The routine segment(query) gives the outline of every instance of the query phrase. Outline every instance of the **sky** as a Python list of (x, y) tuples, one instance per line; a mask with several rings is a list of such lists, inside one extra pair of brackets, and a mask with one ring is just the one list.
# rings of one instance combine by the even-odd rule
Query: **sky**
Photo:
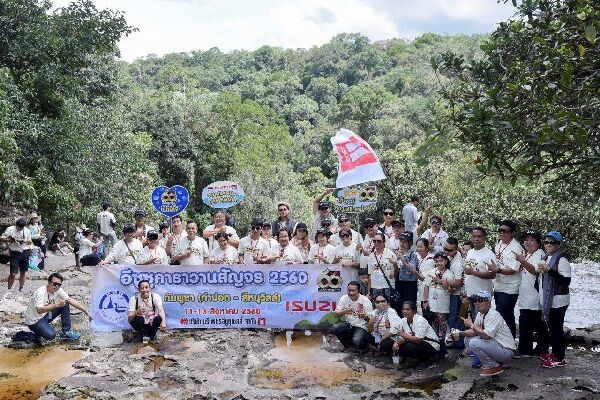
[[(341, 33), (361, 33), (374, 41), (393, 38), (411, 39), (427, 32), (443, 34), (474, 33), (485, 33), (494, 31), (496, 24), (509, 18), (515, 11), (511, 4), (498, 4), (496, 0), (92, 0), (98, 9), (110, 9), (123, 11), (127, 22), (140, 30), (122, 39), (119, 44), (122, 58), (129, 61), (152, 54), (159, 55), (197, 50), (205, 50), (215, 47), (227, 52), (238, 49), (254, 50), (264, 45), (276, 46), (286, 48), (308, 48), (326, 43), (335, 35)], [(70, 0), (53, 0), (54, 6), (59, 7), (68, 4)]]

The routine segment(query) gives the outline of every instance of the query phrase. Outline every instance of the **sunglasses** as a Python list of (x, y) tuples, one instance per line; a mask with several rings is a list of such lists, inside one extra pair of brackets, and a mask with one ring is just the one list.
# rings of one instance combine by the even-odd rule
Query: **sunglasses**
[(255, 231), (253, 230), (259, 230), (262, 228), (260, 227), (254, 226), (250, 228), (252, 229), (251, 230)]
[(332, 224), (330, 223), (322, 223), (322, 226), (329, 226)]
[(430, 222), (432, 223), (430, 224), (435, 225), (441, 225), (441, 221), (435, 220), (434, 220)]
[(458, 250), (456, 249), (451, 249), (444, 247), (443, 250), (447, 252), (453, 252)]
[(511, 232), (510, 229), (498, 228), (497, 232), (500, 233), (507, 233)]
[(556, 245), (560, 242), (554, 241), (544, 241), (543, 243), (546, 245)]
[(284, 211), (288, 211), (287, 210), (286, 208), (281, 208), (277, 210), (280, 212)]
[(488, 301), (489, 301), (489, 299), (479, 298), (475, 298), (474, 301), (474, 303), (482, 303)]
[(60, 287), (62, 284), (63, 283), (57, 282), (51, 282), (52, 286), (56, 287)]
[(346, 234), (340, 234), (339, 237), (342, 238), (347, 238), (351, 236), (347, 234)]
[(383, 212), (384, 216), (393, 216), (394, 214), (394, 212), (384, 212), (384, 214)]
[(374, 243), (382, 243), (385, 241), (380, 239), (376, 239), (371, 241)]
[(366, 230), (367, 229), (370, 229), (374, 227), (376, 225), (365, 225)]
[(376, 300), (375, 302), (376, 304), (387, 303), (387, 301), (385, 300)]
[(339, 219), (340, 224), (341, 223), (347, 222), (350, 220), (348, 219)]
[(319, 210), (327, 210), (330, 208), (328, 207), (319, 207)]

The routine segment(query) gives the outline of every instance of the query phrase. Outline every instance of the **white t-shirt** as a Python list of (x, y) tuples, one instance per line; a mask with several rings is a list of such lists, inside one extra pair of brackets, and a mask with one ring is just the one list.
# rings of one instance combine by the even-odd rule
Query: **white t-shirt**
[[(384, 277), (383, 273), (386, 275), (392, 287), (395, 285), (395, 277), (393, 264), (391, 263), (390, 259), (396, 260), (396, 257), (391, 250), (384, 248), (382, 255), (376, 255), (374, 251), (368, 258), (367, 264), (368, 272), (371, 278), (371, 289), (381, 289), (390, 288)], [(379, 266), (377, 265), (379, 260)]]
[[(450, 270), (453, 272), (455, 280), (463, 277), (464, 267), (463, 265), (464, 261), (460, 251), (458, 251), (451, 261), (450, 266)], [(461, 286), (452, 292), (452, 295), (461, 295)]]
[(431, 237), (435, 234), (434, 233), (431, 228), (425, 231), (421, 236), (421, 238), (426, 238), (429, 242), (430, 246), (433, 246), (433, 253), (443, 252), (443, 247), (445, 243), (449, 236), (447, 232), (440, 228), (440, 230), (435, 236), (432, 241)]
[[(471, 267), (475, 270), (482, 272), (490, 271), (486, 263), (495, 260), (495, 255), (488, 247), (484, 247), (477, 250), (473, 248), (468, 251), (464, 266), (466, 268)], [(465, 288), (468, 296), (472, 296), (476, 293), (483, 290), (493, 293), (493, 279), (484, 279), (471, 275), (465, 275)]]
[(268, 243), (268, 247), (269, 249), (267, 255), (270, 257), (275, 256), (277, 253), (274, 252), (274, 247), (278, 245), (278, 241), (276, 239), (272, 238), (268, 239), (269, 240), (262, 238)]
[[(364, 238), (361, 245), (362, 245), (362, 249), (363, 251), (360, 252), (360, 268), (367, 268), (368, 261), (371, 251), (372, 250), (374, 245), (373, 240), (374, 239), (367, 234)], [(369, 255), (364, 255), (364, 254), (363, 250), (367, 250), (368, 254)]]
[(429, 324), (425, 318), (420, 315), (416, 314), (413, 317), (413, 321), (412, 325), (408, 323), (406, 316), (400, 320), (400, 328), (404, 332), (412, 335), (419, 338), (423, 338), (425, 342), (431, 345), (435, 350), (439, 351), (440, 347), (437, 335), (433, 329)]
[[(355, 231), (356, 230), (351, 229), (352, 241), (354, 243), (359, 244), (362, 242), (362, 238), (359, 232)], [(334, 247), (342, 243), (342, 242), (339, 236), (339, 232), (337, 232), (330, 237), (330, 244), (334, 246)]]
[(367, 329), (367, 321), (358, 317), (357, 314), (361, 311), (368, 315), (372, 314), (373, 310), (371, 302), (366, 296), (360, 294), (356, 301), (352, 301), (347, 294), (341, 297), (337, 304), (336, 311), (339, 311), (343, 309), (350, 308), (354, 310), (354, 314), (345, 314), (342, 318), (352, 326)]
[(256, 240), (252, 240), (250, 236), (245, 236), (240, 240), (238, 248), (238, 254), (243, 256), (244, 262), (248, 265), (252, 265), (256, 264), (253, 257), (255, 256), (260, 257), (266, 256), (270, 256), (270, 249), (269, 242), (261, 237)]
[(102, 211), (97, 214), (97, 222), (99, 226), (100, 233), (106, 235), (115, 235), (115, 232), (113, 226), (111, 226), (111, 221), (113, 225), (116, 224), (116, 220), (114, 214), (108, 211)]
[[(31, 240), (31, 234), (29, 228), (25, 227), (21, 230), (17, 230), (17, 227), (13, 225), (8, 227), (5, 231), (3, 235), (5, 237), (10, 237), (16, 240)], [(31, 244), (25, 244), (21, 242), (10, 242), (8, 246), (11, 251), (20, 252), (31, 250), (34, 246)]]
[[(451, 292), (446, 290), (441, 283), (433, 282), (433, 277), (437, 274), (437, 269), (433, 269), (424, 274), (424, 286), (429, 286), (429, 295), (428, 299), (422, 299), (425, 301), (429, 301), (429, 307), (432, 312), (441, 313), (449, 313), (450, 299)], [(455, 279), (453, 272), (451, 270), (447, 270), (442, 274), (442, 279), (446, 279), (449, 281)]]
[(496, 262), (497, 265), (502, 268), (509, 268), (518, 272), (512, 275), (496, 274), (494, 289), (497, 292), (501, 292), (511, 294), (518, 294), (521, 277), (520, 271), (521, 267), (520, 262), (517, 260), (513, 251), (520, 254), (524, 253), (523, 247), (513, 238), (510, 243), (506, 245), (500, 242), (495, 245)]
[(308, 245), (306, 244), (303, 245), (301, 240), (295, 237), (291, 239), (290, 244), (294, 245), (299, 251), (301, 255), (302, 259), (302, 262), (308, 262), (309, 260), (309, 255), (311, 247), (315, 244), (313, 242), (309, 240), (307, 241)]
[[(423, 258), (417, 253), (415, 253), (419, 262), (418, 268), (420, 273), (424, 275), (427, 272), (435, 269), (435, 263), (433, 259), (434, 254), (429, 253)], [(424, 285), (424, 281), (417, 280), (418, 286), (417, 297), (418, 301), (423, 301)]]
[[(520, 309), (533, 310), (540, 310), (540, 296), (538, 292), (534, 287), (537, 276), (537, 274), (532, 274), (522, 267), (521, 273), (521, 280), (519, 288), (519, 295), (518, 300)], [(533, 254), (524, 256), (528, 262), (537, 268), (538, 264), (541, 262), (542, 258), (545, 254), (541, 249), (537, 249)]]
[(285, 265), (297, 263), (304, 263), (302, 255), (297, 247), (290, 243), (282, 250), (280, 245), (278, 244), (274, 246), (272, 250), (279, 258), (273, 263), (276, 265)]
[(209, 257), (209, 252), (207, 244), (205, 240), (197, 235), (191, 242), (188, 236), (183, 236), (179, 242), (177, 249), (174, 250), (174, 255), (178, 255), (191, 248), (192, 252), (190, 256), (180, 259), (180, 265), (201, 265), (205, 264), (204, 259)]
[(485, 315), (478, 313), (474, 322), (475, 325), (479, 327), (483, 327), (484, 332), (500, 345), (505, 348), (516, 350), (516, 344), (511, 332), (507, 324), (500, 314), (495, 309), (490, 309)]
[[(233, 227), (226, 225), (225, 226), (225, 233), (229, 235), (230, 235), (229, 238), (235, 240), (239, 240), (239, 238), (236, 231)], [(218, 243), (214, 240), (215, 235), (211, 235), (213, 236), (208, 237), (208, 247), (209, 251), (211, 251), (216, 247), (218, 247)], [(216, 228), (214, 224), (210, 224), (212, 225), (207, 226), (204, 231), (213, 230), (217, 229)]]
[[(171, 252), (174, 256), (177, 249), (182, 238), (186, 237), (187, 235), (187, 231), (183, 231), (178, 234), (171, 234), (173, 235)], [(166, 240), (164, 242), (164, 246), (162, 245), (165, 249), (166, 250), (167, 243), (168, 239), (166, 236)]]
[(110, 254), (116, 264), (125, 265), (129, 265), (136, 264), (136, 261), (140, 261), (141, 253), (143, 247), (142, 243), (137, 239), (133, 238), (128, 244), (123, 240), (118, 240), (115, 245), (114, 245)]
[[(348, 247), (346, 247), (342, 244), (337, 245), (334, 250), (334, 258), (340, 257), (339, 263), (359, 263), (360, 259), (360, 255), (356, 248), (357, 244), (352, 241)], [(358, 267), (354, 268), (351, 268), (351, 272), (352, 280), (358, 280)]]
[(80, 241), (79, 246), (79, 257), (81, 258), (90, 254), (94, 253), (93, 248), (93, 246), (96, 244), (90, 240), (86, 238), (84, 238)]
[(217, 247), (211, 251), (210, 258), (211, 263), (228, 264), (226, 265), (236, 264), (238, 261), (238, 250), (229, 244), (224, 252), (220, 247)]
[(153, 249), (151, 249), (147, 246), (142, 249), (140, 257), (137, 264), (141, 264), (152, 258), (157, 257), (159, 258), (152, 264), (163, 265), (170, 265), (170, 259), (166, 253), (165, 249), (159, 246)]
[(36, 307), (44, 307), (61, 300), (66, 301), (70, 297), (61, 287), (53, 294), (48, 293), (46, 284), (40, 288), (36, 289), (29, 301), (28, 306), (24, 314), (24, 320), (26, 325), (32, 325), (45, 316), (48, 313), (38, 314)]
[[(554, 295), (552, 300), (552, 304), (551, 308), (558, 308), (570, 305), (570, 293), (564, 295)], [(558, 265), (558, 273), (565, 277), (571, 277), (571, 266), (568, 260), (564, 256), (560, 258)], [(540, 303), (543, 303), (543, 280), (541, 275), (539, 280), (540, 286), (539, 295), (540, 297)], [(549, 266), (552, 256), (548, 256), (546, 263)]]
[(406, 230), (412, 232), (418, 226), (419, 214), (417, 208), (411, 203), (407, 203), (403, 208), (402, 213), (405, 225)]
[(136, 298), (137, 300), (137, 305), (138, 309), (142, 309), (144, 312), (145, 323), (148, 324), (152, 322), (153, 317), (159, 314), (159, 310), (163, 308), (162, 300), (160, 296), (156, 293), (150, 293), (149, 299), (142, 299), (141, 294), (137, 293), (130, 298), (128, 306), (128, 313), (135, 312), (136, 310)]
[(379, 225), (380, 231), (384, 231), (383, 232), (386, 237), (385, 240), (386, 240), (386, 244), (393, 236), (394, 238), (394, 234), (392, 226), (385, 226), (385, 223), (383, 223)]
[[(319, 211), (317, 211), (317, 212), (314, 216), (313, 229), (311, 233), (314, 235), (318, 229), (322, 228), (322, 220), (321, 215)], [(328, 217), (331, 221), (331, 227), (337, 227), (338, 223), (337, 218), (333, 216), (330, 212), (330, 216)]]
[(322, 247), (318, 244), (312, 244), (309, 254), (309, 259), (316, 264), (324, 263), (318, 259), (317, 260), (317, 255), (323, 256), (327, 259), (327, 264), (331, 264), (335, 256), (335, 247), (329, 244)]
[(374, 309), (370, 315), (375, 317), (375, 321), (374, 328), (372, 332), (373, 337), (377, 335), (382, 336), (390, 332), (392, 335), (396, 335), (400, 324), (400, 318), (397, 313), (393, 308), (389, 307), (381, 313), (378, 309)]

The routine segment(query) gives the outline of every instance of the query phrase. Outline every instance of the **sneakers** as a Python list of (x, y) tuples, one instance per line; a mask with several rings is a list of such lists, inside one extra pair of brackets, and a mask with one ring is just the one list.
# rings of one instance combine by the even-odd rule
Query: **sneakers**
[(503, 372), (504, 370), (505, 369), (501, 366), (497, 366), (497, 367), (482, 369), (480, 376), (488, 377), (491, 376), (497, 375)]
[(475, 355), (473, 355), (473, 358), (471, 366), (474, 369), (480, 368), (482, 365), (482, 363), (479, 358)]
[(541, 353), (539, 354), (539, 358), (541, 361), (545, 361), (549, 359), (552, 359), (553, 357), (552, 353)]
[(79, 340), (80, 336), (80, 334), (74, 331), (66, 331), (68, 332), (63, 332), (60, 334), (60, 338), (62, 339), (71, 340)]
[(564, 359), (562, 360), (557, 360), (555, 356), (551, 353), (548, 358), (547, 358), (541, 362), (541, 366), (545, 368), (550, 368), (565, 367), (566, 363)]

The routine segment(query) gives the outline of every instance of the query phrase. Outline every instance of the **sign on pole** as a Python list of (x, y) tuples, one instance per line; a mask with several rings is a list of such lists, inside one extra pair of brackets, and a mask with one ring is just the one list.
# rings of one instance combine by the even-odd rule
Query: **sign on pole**
[(152, 204), (159, 213), (167, 217), (171, 218), (183, 212), (189, 203), (189, 192), (184, 186), (176, 185), (169, 188), (165, 186), (156, 187), (153, 191), (151, 197)]

